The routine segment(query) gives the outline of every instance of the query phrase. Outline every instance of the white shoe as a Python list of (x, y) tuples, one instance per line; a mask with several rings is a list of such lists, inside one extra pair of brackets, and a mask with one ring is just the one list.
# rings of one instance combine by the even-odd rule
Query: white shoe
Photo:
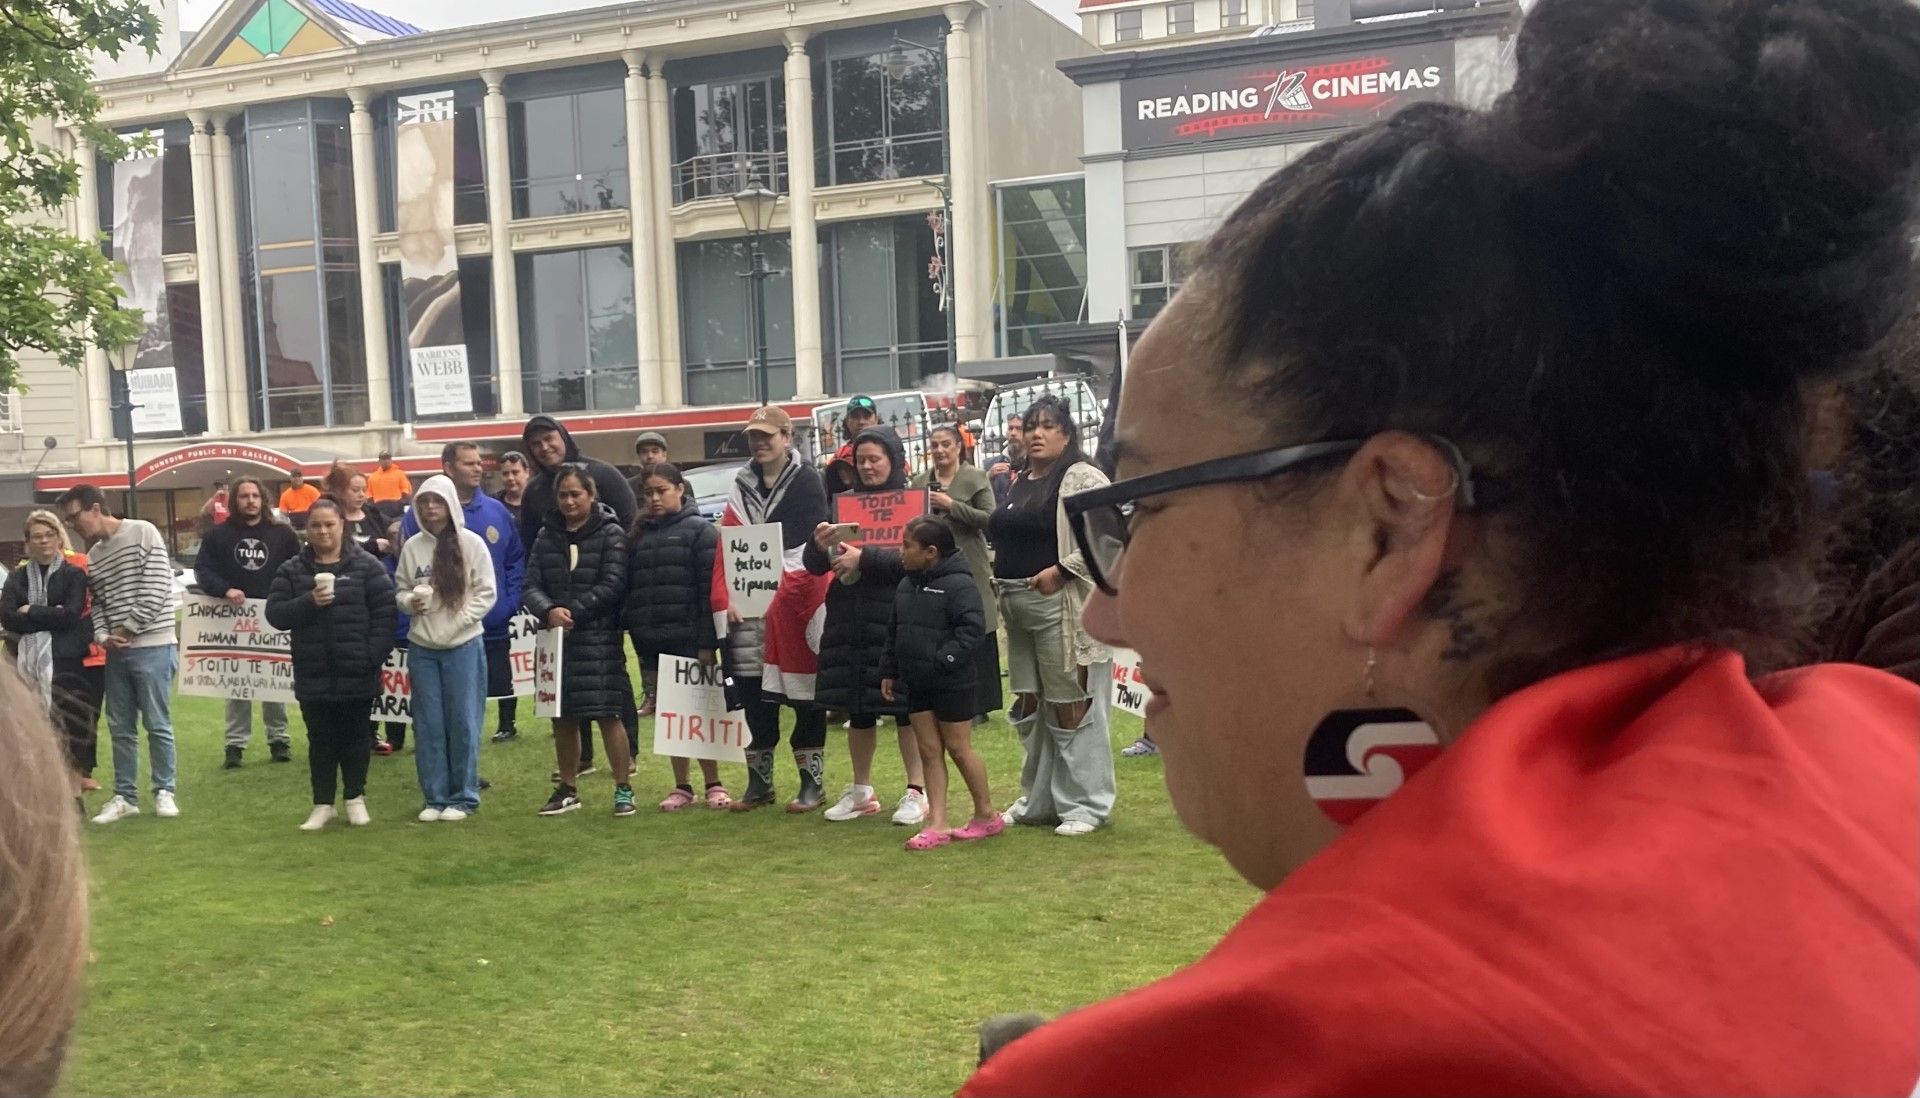
[(304, 831), (315, 831), (319, 830), (336, 818), (336, 811), (332, 805), (315, 805), (308, 818), (299, 828)]
[(439, 819), (443, 822), (455, 822), (464, 820), (469, 817), (467, 812), (457, 807), (449, 807), (440, 811)]
[(168, 790), (159, 790), (155, 796), (155, 815), (164, 818), (173, 818), (181, 815), (174, 793)]
[(422, 809), (417, 818), (420, 822), (435, 822), (440, 821), (443, 817), (441, 810), (431, 807)]
[(1079, 820), (1070, 820), (1062, 823), (1055, 828), (1055, 834), (1070, 837), (1089, 834), (1097, 830), (1095, 825)]
[(348, 799), (345, 803), (345, 813), (350, 826), (363, 826), (370, 823), (371, 819), (365, 804), (364, 797)]
[(1000, 815), (1003, 825), (1011, 827), (1016, 824), (1012, 810), (1005, 810)]
[(892, 817), (892, 821), (895, 825), (908, 826), (917, 826), (926, 820), (929, 812), (929, 805), (925, 794), (914, 790), (909, 790), (900, 800)]
[(121, 796), (115, 795), (91, 821), (97, 824), (106, 824), (139, 814), (139, 808)]
[(856, 786), (849, 786), (835, 805), (827, 809), (824, 814), (826, 820), (834, 822), (844, 822), (875, 814), (880, 811), (880, 805), (869, 786), (865, 791)]

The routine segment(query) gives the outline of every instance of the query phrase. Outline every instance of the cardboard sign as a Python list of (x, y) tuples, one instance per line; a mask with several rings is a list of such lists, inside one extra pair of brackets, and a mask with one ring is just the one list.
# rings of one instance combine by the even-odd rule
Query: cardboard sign
[(524, 609), (517, 612), (509, 621), (509, 658), (512, 677), (512, 687), (511, 696), (530, 696), (534, 694), (534, 654), (535, 640), (540, 628), (536, 619)]
[(1144, 683), (1141, 674), (1141, 661), (1137, 653), (1131, 650), (1116, 649), (1113, 656), (1112, 671), (1112, 707), (1140, 716), (1144, 716), (1144, 709), (1151, 693)]
[(907, 523), (928, 513), (929, 493), (924, 488), (860, 494), (843, 493), (835, 497), (835, 522), (840, 523), (857, 523), (861, 529), (860, 541), (847, 543), (862, 545), (870, 544), (891, 548), (899, 547)]
[(772, 602), (783, 572), (783, 533), (780, 523), (721, 527), (721, 551), (731, 608), (747, 619), (764, 617)]
[(659, 660), (654, 725), (654, 754), (743, 763), (751, 736), (742, 711), (726, 709), (725, 672), (720, 666), (705, 667), (696, 660), (662, 654)]
[(382, 694), (375, 699), (371, 718), (376, 722), (411, 723), (410, 703), (411, 687), (407, 648), (395, 648), (390, 652), (380, 676)]
[(534, 637), (534, 680), (535, 716), (553, 718), (562, 716), (560, 705), (562, 681), (562, 662), (565, 631), (558, 629), (542, 629)]
[(265, 600), (249, 599), (237, 604), (206, 596), (184, 596), (180, 629), (178, 690), (182, 695), (294, 703), (292, 666), (289, 634), (269, 626), (264, 614)]

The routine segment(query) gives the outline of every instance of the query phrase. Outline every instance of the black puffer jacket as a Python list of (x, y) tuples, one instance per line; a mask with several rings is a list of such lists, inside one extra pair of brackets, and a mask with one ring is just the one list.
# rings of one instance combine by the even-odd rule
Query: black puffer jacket
[(631, 700), (631, 682), (627, 675), (621, 621), (622, 601), (626, 591), (628, 540), (611, 508), (597, 503), (593, 513), (579, 530), (569, 531), (558, 511), (551, 512), (536, 537), (525, 575), (523, 604), (545, 629), (550, 611), (560, 606), (570, 611), (574, 623), (565, 640), (561, 672), (561, 710), (566, 718), (612, 717), (621, 715)]
[(965, 555), (958, 553), (921, 572), (908, 572), (896, 587), (893, 620), (882, 662), (882, 675), (905, 685), (906, 692), (921, 691), (932, 693), (970, 692), (975, 688), (974, 651), (984, 636), (984, 607)]
[[(273, 627), (290, 631), (295, 696), (302, 701), (369, 701), (380, 694), (380, 673), (393, 644), (398, 614), (393, 581), (379, 559), (349, 542), (337, 564), (318, 564), (310, 546), (282, 565), (271, 580), (265, 613)], [(335, 600), (326, 607), (317, 606), (313, 599), (316, 575), (323, 571), (335, 574)]]
[(628, 553), (628, 583), (623, 618), (637, 652), (692, 657), (719, 647), (712, 611), (712, 584), (720, 538), (719, 532), (688, 499), (689, 506), (676, 513), (659, 519), (642, 518)]
[[(895, 591), (904, 575), (897, 546), (863, 545), (859, 565), (860, 580), (852, 585), (832, 581), (825, 599), (826, 616), (819, 656), (815, 703), (822, 708), (852, 714), (902, 716), (907, 712), (903, 698), (889, 703), (881, 696), (882, 661), (888, 640)], [(859, 493), (901, 490), (907, 483), (902, 442), (890, 428), (874, 427), (862, 432), (855, 440), (856, 450), (861, 442), (880, 441), (892, 456), (893, 469), (889, 480), (881, 487), (857, 489)], [(804, 565), (815, 575), (831, 572), (831, 558), (810, 539), (803, 553)]]

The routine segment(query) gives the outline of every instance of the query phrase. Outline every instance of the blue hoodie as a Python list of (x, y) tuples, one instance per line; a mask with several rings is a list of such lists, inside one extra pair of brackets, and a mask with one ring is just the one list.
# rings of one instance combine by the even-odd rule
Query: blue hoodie
[[(493, 563), (497, 600), (483, 620), (483, 640), (490, 643), (510, 640), (509, 622), (521, 607), (526, 554), (521, 543), (517, 524), (504, 504), (477, 489), (472, 499), (462, 506), (464, 527), (479, 536), (486, 544)], [(408, 507), (401, 521), (403, 542), (420, 531), (412, 509)]]

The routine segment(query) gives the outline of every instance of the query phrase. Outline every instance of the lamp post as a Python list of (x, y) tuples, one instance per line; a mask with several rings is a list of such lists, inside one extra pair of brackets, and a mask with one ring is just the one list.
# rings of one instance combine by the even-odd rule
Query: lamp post
[(896, 83), (904, 78), (912, 65), (905, 52), (909, 46), (926, 52), (936, 66), (940, 79), (941, 180), (935, 186), (942, 196), (943, 210), (941, 306), (946, 318), (948, 362), (948, 372), (957, 375), (957, 332), (953, 298), (953, 248), (954, 230), (952, 196), (951, 136), (949, 132), (949, 105), (950, 89), (947, 78), (944, 50), (934, 50), (896, 34), (883, 63), (883, 69)]
[(772, 226), (778, 195), (753, 177), (733, 198), (748, 235), (750, 250), (750, 269), (741, 276), (752, 281), (750, 304), (755, 354), (755, 383), (759, 404), (771, 403), (765, 309), (765, 280), (770, 275), (760, 239)]
[[(134, 446), (135, 434), (132, 416), (136, 407), (131, 398), (130, 373), (138, 351), (138, 343), (126, 343), (109, 352), (110, 363), (120, 379), (119, 398), (110, 405), (110, 410), (116, 413), (115, 426), (117, 435), (123, 428), (126, 451), (127, 500), (127, 514), (129, 518), (138, 519), (138, 502), (134, 484), (135, 454)], [(124, 413), (123, 419), (118, 413)]]

